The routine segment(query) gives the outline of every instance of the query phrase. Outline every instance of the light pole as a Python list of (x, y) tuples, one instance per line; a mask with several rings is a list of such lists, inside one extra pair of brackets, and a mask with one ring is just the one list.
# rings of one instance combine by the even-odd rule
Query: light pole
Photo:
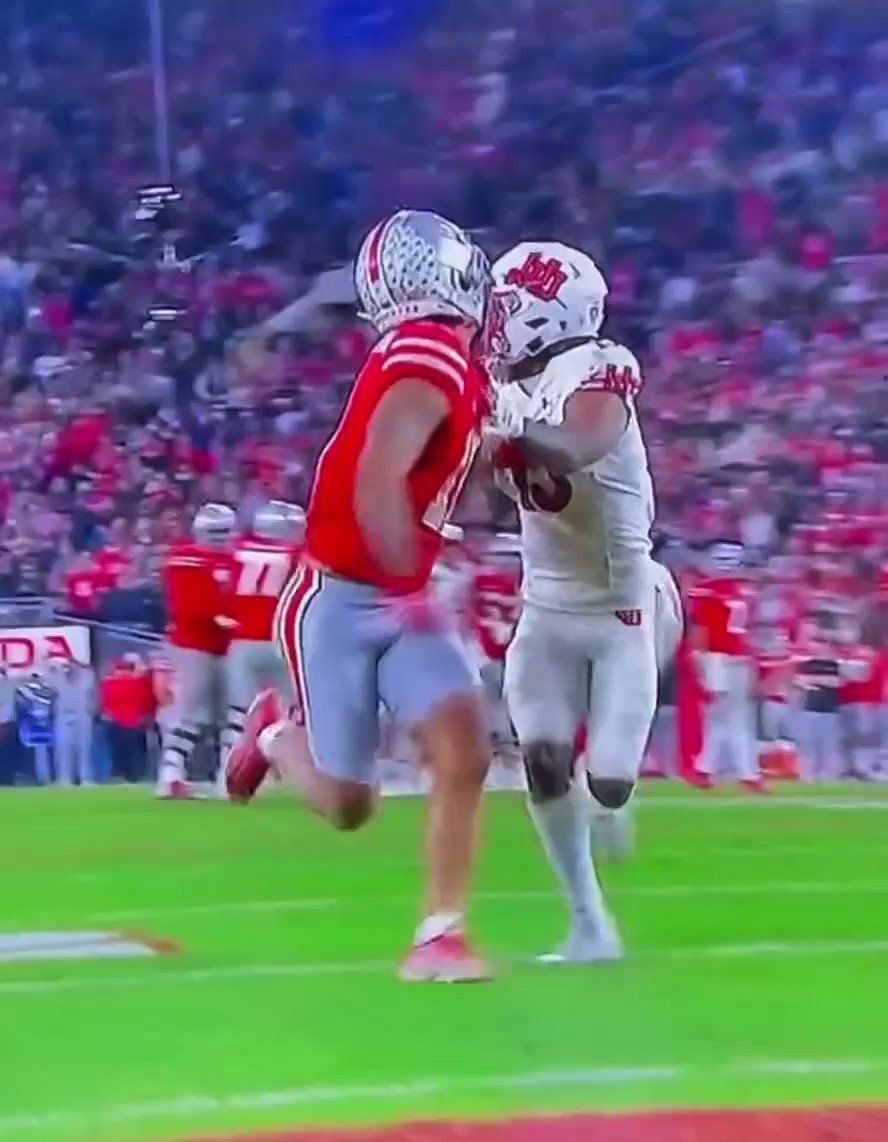
[(162, 183), (169, 184), (172, 180), (172, 172), (166, 62), (165, 58), (163, 24), (163, 0), (147, 0), (148, 15), (150, 30), (150, 44), (155, 122), (155, 142), (158, 178)]

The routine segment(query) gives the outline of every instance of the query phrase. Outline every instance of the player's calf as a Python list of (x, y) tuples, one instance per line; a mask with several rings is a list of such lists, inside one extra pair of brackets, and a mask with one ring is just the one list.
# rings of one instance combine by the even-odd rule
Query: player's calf
[(432, 782), (428, 828), (429, 878), (427, 897), (427, 914), (464, 912), (470, 873), (475, 847), (476, 821), (484, 783), (490, 760), (490, 751), (483, 708), (474, 692), (454, 694), (440, 701), (415, 732), (422, 760), (431, 770)]
[(375, 791), (369, 786), (357, 783), (341, 782), (331, 797), (328, 811), (326, 815), (328, 820), (338, 831), (351, 832), (359, 830), (373, 815), (376, 803)]

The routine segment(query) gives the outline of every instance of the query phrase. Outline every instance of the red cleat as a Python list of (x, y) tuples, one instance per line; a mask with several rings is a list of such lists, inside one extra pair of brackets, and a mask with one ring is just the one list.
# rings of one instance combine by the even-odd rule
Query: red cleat
[(711, 775), (695, 772), (687, 777), (687, 783), (696, 788), (704, 790), (711, 790), (714, 786)]
[(247, 803), (252, 799), (272, 766), (258, 748), (258, 738), (263, 730), (285, 717), (285, 712), (276, 693), (272, 690), (266, 690), (259, 693), (248, 709), (241, 738), (231, 750), (226, 763), (225, 784), (228, 797), (232, 802)]
[(762, 778), (757, 778), (753, 779), (745, 779), (740, 782), (741, 786), (748, 792), (756, 794), (767, 794), (768, 790), (767, 786)]
[(198, 795), (187, 781), (180, 779), (175, 779), (171, 781), (162, 783), (158, 785), (155, 795), (157, 799), (170, 801), (199, 799)]
[(413, 947), (402, 962), (399, 971), (399, 978), (404, 981), (415, 982), (466, 983), (489, 981), (494, 977), (490, 966), (472, 950), (462, 932), (446, 932), (440, 936), (427, 942)]

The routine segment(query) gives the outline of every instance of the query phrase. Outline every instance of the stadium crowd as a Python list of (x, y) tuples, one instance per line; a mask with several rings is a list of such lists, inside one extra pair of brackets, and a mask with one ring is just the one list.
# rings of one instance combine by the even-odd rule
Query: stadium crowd
[[(493, 253), (534, 232), (555, 234), (598, 257), (610, 280), (609, 332), (636, 348), (647, 373), (642, 412), (658, 494), (657, 541), (664, 559), (692, 579), (707, 543), (725, 537), (743, 542), (766, 616), (788, 608), (823, 634), (885, 647), (888, 573), (888, 20), (875, 6), (831, 3), (727, 6), (688, 0), (602, 1), (592, 21), (578, 0), (411, 5), (255, 3), (238, 11), (202, 0), (167, 5), (173, 180), (182, 198), (152, 220), (139, 207), (139, 189), (158, 180), (146, 27), (113, 1), (86, 0), (75, 18), (48, 0), (0, 16), (0, 596), (58, 594), (71, 612), (159, 624), (158, 568), (199, 502), (228, 501), (244, 526), (269, 496), (303, 503), (316, 452), (334, 421), (369, 338), (347, 305), (320, 305), (298, 329), (257, 338), (253, 332), (327, 270), (348, 260), (365, 228), (402, 201), (440, 209), (474, 230)], [(460, 523), (480, 535), (511, 525), (509, 503), (481, 488), (461, 506)]]

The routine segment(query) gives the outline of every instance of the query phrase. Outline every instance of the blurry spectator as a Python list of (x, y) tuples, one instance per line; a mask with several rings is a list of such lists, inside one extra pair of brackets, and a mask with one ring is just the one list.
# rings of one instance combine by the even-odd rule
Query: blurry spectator
[(15, 717), (15, 699), (16, 685), (5, 667), (0, 667), (0, 786), (9, 786), (14, 784), (20, 755), (20, 748), (17, 735)]
[(153, 721), (156, 713), (156, 703), (151, 673), (137, 654), (128, 654), (112, 665), (108, 672), (101, 680), (99, 690), (99, 710), (106, 727), (111, 754), (113, 775), (125, 781), (136, 782), (145, 779), (147, 764), (147, 729)]

